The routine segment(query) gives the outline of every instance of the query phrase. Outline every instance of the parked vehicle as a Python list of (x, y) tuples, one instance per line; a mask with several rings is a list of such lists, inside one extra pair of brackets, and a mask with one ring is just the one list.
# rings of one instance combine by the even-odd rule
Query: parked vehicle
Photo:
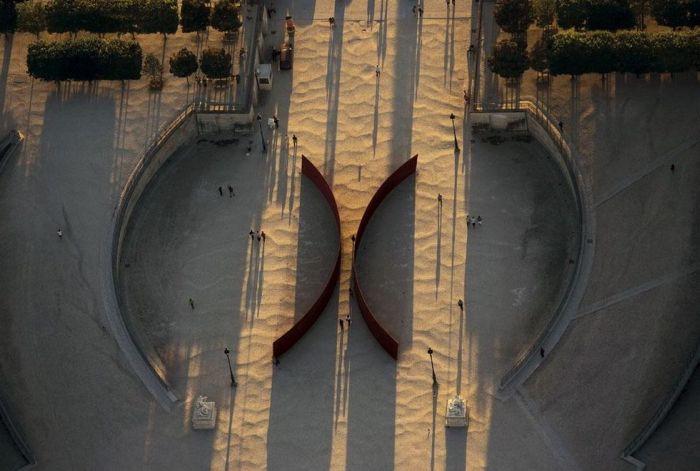
[(293, 60), (293, 46), (289, 42), (285, 42), (282, 46), (280, 52), (280, 57), (279, 68), (282, 70), (288, 70), (292, 68)]

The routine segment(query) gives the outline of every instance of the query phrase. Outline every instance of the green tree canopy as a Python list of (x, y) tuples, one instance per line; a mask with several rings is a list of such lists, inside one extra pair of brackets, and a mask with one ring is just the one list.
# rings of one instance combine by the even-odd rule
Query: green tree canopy
[(521, 76), (528, 67), (528, 57), (525, 45), (521, 43), (511, 40), (500, 40), (493, 49), (493, 54), (488, 60), (488, 64), (491, 70), (498, 75), (505, 78), (517, 78)]
[(535, 23), (538, 27), (543, 28), (551, 25), (554, 21), (556, 9), (556, 0), (533, 0), (532, 4), (533, 14), (535, 19)]
[(171, 56), (169, 61), (170, 65), (170, 72), (177, 77), (183, 78), (187, 78), (196, 72), (198, 68), (197, 56), (186, 48), (184, 48)]
[(231, 68), (232, 64), (231, 59), (231, 55), (227, 53), (223, 48), (219, 49), (208, 48), (203, 51), (200, 66), (203, 73), (209, 78), (219, 79), (229, 77), (231, 74)]
[(181, 19), (182, 31), (186, 33), (191, 32), (198, 32), (206, 30), (210, 20), (210, 8), (205, 0), (183, 0), (181, 10)]
[(16, 6), (17, 14), (17, 31), (26, 32), (34, 34), (38, 37), (40, 33), (46, 29), (46, 18), (44, 5), (41, 1), (22, 2)]
[(630, 5), (629, 0), (587, 0), (587, 8), (586, 29), (591, 30), (600, 30), (615, 31), (621, 29), (628, 29), (635, 26), (635, 16)]
[(502, 30), (508, 33), (516, 34), (525, 32), (529, 26), (534, 20), (530, 0), (498, 0), (494, 12), (495, 20)]
[(238, 9), (231, 0), (219, 0), (214, 6), (211, 16), (211, 26), (216, 30), (229, 33), (237, 31), (242, 25), (240, 18)]
[(588, 12), (588, 0), (556, 0), (556, 8), (557, 24), (564, 29), (574, 28), (578, 30), (583, 28), (585, 24)]

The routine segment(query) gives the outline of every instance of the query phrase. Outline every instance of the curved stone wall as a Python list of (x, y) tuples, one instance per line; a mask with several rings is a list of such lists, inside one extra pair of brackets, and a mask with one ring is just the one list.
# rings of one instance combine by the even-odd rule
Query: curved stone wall
[(302, 174), (310, 180), (322, 194), (326, 200), (335, 218), (339, 238), (338, 251), (334, 268), (321, 294), (310, 308), (290, 329), (273, 342), (273, 357), (278, 358), (298, 342), (310, 329), (326, 307), (339, 280), (342, 248), (340, 241), (340, 218), (337, 205), (331, 189), (323, 176), (313, 164), (302, 153)]
[(119, 279), (121, 267), (120, 263), (125, 235), (132, 215), (142, 194), (158, 171), (178, 149), (192, 142), (197, 135), (196, 119), (192, 107), (188, 106), (151, 141), (126, 183), (113, 212), (112, 222), (100, 255), (104, 260), (105, 271), (102, 285), (108, 322), (119, 345), (134, 370), (147, 388), (155, 397), (163, 407), (169, 410), (179, 400), (165, 380), (164, 368), (152, 345), (148, 341), (132, 316), (124, 316), (121, 311), (121, 292), (115, 281)]
[[(514, 365), (503, 377), (499, 386), (499, 393), (506, 395), (511, 393), (515, 387), (523, 382), (539, 365), (542, 361), (541, 351), (548, 352), (554, 348), (571, 322), (582, 299), (592, 267), (594, 248), (595, 219), (592, 207), (591, 185), (586, 179), (579, 162), (555, 123), (554, 119), (530, 101), (521, 101), (518, 110), (514, 112), (519, 117), (525, 114), (529, 133), (545, 147), (560, 167), (576, 205), (576, 216), (579, 229), (577, 236), (578, 249), (574, 261), (574, 270), (558, 306), (545, 327), (527, 350), (522, 353)], [(479, 115), (487, 116), (492, 113), (472, 113), (472, 122), (479, 122)], [(492, 114), (508, 115), (508, 112), (498, 112)]]
[(353, 258), (353, 288), (358, 305), (369, 330), (384, 349), (394, 360), (398, 360), (398, 343), (380, 324), (365, 299), (355, 265), (357, 253), (365, 229), (375, 211), (392, 190), (416, 171), (418, 155), (415, 155), (401, 166), (384, 181), (370, 201), (363, 215), (357, 230)]

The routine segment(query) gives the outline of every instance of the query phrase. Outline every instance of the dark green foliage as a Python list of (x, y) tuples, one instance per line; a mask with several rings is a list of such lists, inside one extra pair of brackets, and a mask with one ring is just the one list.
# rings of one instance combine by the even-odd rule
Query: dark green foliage
[(543, 28), (549, 26), (553, 23), (556, 11), (556, 0), (533, 0), (532, 5), (533, 14), (535, 19), (535, 23), (538, 27)]
[(588, 0), (588, 9), (586, 23), (586, 30), (600, 30), (615, 31), (621, 29), (629, 29), (635, 27), (635, 16), (628, 0)]
[(494, 12), (495, 20), (502, 30), (508, 33), (515, 34), (524, 32), (534, 20), (530, 0), (498, 0)]
[(15, 2), (12, 0), (0, 0), (0, 33), (11, 34), (15, 32), (17, 27), (17, 12), (15, 6)]
[(232, 64), (231, 59), (231, 55), (227, 53), (224, 49), (217, 49), (209, 48), (203, 51), (200, 66), (203, 73), (209, 78), (217, 79), (229, 77), (231, 74), (231, 68)]
[(51, 81), (76, 80), (80, 81), (103, 80), (131, 80), (140, 79), (141, 73), (142, 49), (136, 41), (126, 41), (117, 39), (107, 40), (95, 38), (84, 38), (53, 42), (39, 41), (30, 45), (27, 58), (28, 71), (31, 76), (42, 80)]
[(17, 4), (16, 8), (17, 12), (17, 31), (31, 33), (37, 35), (46, 29), (46, 17), (43, 3), (39, 1), (26, 2)]
[(584, 28), (588, 13), (588, 0), (556, 0), (556, 8), (557, 24), (564, 29), (574, 28), (578, 30)]
[(183, 0), (181, 10), (181, 17), (182, 31), (186, 33), (191, 32), (198, 32), (206, 30), (206, 29), (209, 24), (210, 12), (210, 8), (205, 0)]
[(676, 28), (684, 26), (694, 27), (700, 25), (700, 0), (651, 0), (651, 13), (658, 24)]
[(528, 57), (525, 44), (511, 40), (500, 40), (494, 48), (493, 55), (488, 60), (488, 64), (491, 70), (498, 75), (505, 78), (516, 78), (521, 76), (528, 67)]
[(624, 73), (633, 73), (637, 75), (650, 72), (659, 68), (655, 63), (654, 49), (652, 45), (652, 35), (639, 32), (633, 32), (625, 31), (617, 34), (615, 44), (617, 59), (617, 66), (616, 71)]
[(173, 34), (177, 31), (179, 20), (177, 0), (140, 0), (139, 7), (143, 13), (136, 23), (140, 25), (138, 31), (142, 33), (152, 33)]
[(700, 33), (679, 33), (675, 32), (649, 33), (634, 31), (625, 31), (614, 33), (598, 31), (591, 33), (564, 32), (553, 36), (548, 48), (548, 56), (550, 71), (553, 75), (578, 75), (586, 73), (596, 73), (605, 74), (611, 72), (632, 73), (638, 75), (650, 72), (667, 73), (675, 73), (700, 69)]
[(177, 77), (186, 78), (195, 73), (198, 68), (198, 63), (196, 55), (192, 52), (185, 48), (184, 48), (174, 54), (170, 58), (170, 72)]
[(211, 26), (216, 30), (229, 33), (237, 31), (242, 25), (239, 15), (239, 11), (231, 0), (219, 0), (214, 6), (211, 16)]
[[(685, 34), (663, 32), (654, 34), (652, 44), (653, 54), (656, 59), (654, 64), (656, 72), (666, 72), (673, 73), (682, 72), (690, 70), (694, 67), (693, 54), (693, 36)], [(700, 52), (697, 48), (696, 53)], [(699, 37), (696, 34), (695, 38)]]
[(46, 5), (47, 30), (51, 33), (86, 31), (102, 34), (107, 33), (124, 33), (131, 32), (171, 34), (176, 32), (178, 23), (177, 0), (50, 0)]
[(549, 69), (551, 74), (556, 75), (580, 75), (591, 71), (590, 54), (586, 39), (587, 37), (585, 33), (568, 31), (554, 35), (549, 44)]

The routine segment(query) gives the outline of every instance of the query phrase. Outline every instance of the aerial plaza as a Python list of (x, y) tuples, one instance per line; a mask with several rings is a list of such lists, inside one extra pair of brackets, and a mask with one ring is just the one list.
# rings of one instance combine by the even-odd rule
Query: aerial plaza
[(681, 20), (652, 4), (500, 0), (496, 2), (173, 1), (5, 1), (1, 1), (0, 92), (0, 333), (0, 470), (405, 470), (695, 470), (700, 459), (700, 388), (696, 367), (700, 358), (699, 139), (700, 101), (697, 78), (700, 41), (690, 11)]

